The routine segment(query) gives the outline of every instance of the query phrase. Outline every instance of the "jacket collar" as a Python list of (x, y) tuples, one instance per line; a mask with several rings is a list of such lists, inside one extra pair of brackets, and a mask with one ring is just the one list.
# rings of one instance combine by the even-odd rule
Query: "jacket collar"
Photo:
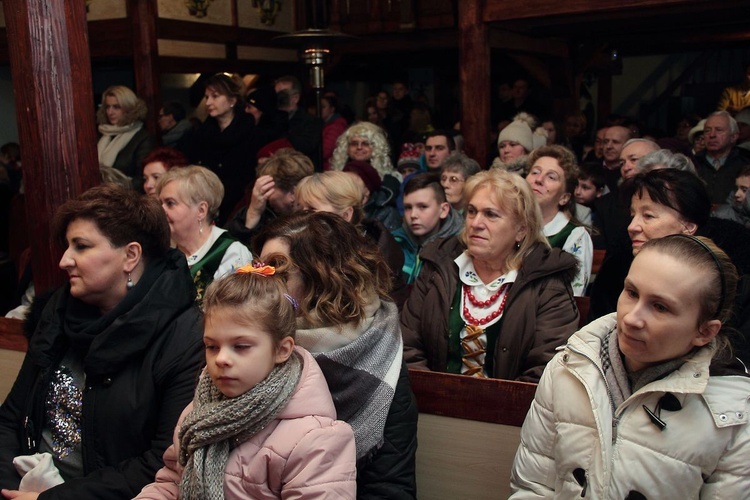
[[(662, 379), (651, 382), (632, 395), (623, 404), (623, 408), (635, 397), (651, 392), (673, 393), (677, 395), (699, 394), (707, 404), (717, 427), (723, 427), (748, 423), (747, 408), (750, 391), (750, 378), (738, 376), (719, 376), (709, 377), (709, 368), (713, 354), (711, 348), (701, 348), (680, 367)], [(616, 327), (616, 313), (611, 313), (591, 323), (571, 336), (566, 345), (557, 349), (583, 355), (571, 356), (564, 360), (567, 368), (573, 371), (584, 371), (594, 368), (602, 372), (599, 350), (602, 340), (607, 333)]]

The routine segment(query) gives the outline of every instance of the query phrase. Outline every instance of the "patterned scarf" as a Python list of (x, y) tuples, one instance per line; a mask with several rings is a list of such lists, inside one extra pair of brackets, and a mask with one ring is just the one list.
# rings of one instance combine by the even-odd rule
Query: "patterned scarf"
[(382, 301), (376, 297), (367, 305), (367, 318), (355, 327), (351, 325), (298, 329), (296, 335), (296, 344), (311, 352), (323, 371), (337, 411), (337, 418), (350, 424), (354, 431), (358, 461), (376, 451), (382, 444), (385, 424), (401, 369), (403, 345), (397, 308), (394, 303)]
[(224, 472), (231, 449), (244, 442), (263, 429), (283, 410), (298, 384), (301, 375), (303, 362), (298, 353), (294, 352), (285, 363), (277, 365), (265, 379), (247, 392), (235, 398), (227, 398), (215, 387), (206, 371), (201, 374), (193, 400), (194, 408), (183, 421), (178, 436), (180, 446), (179, 463), (185, 467), (180, 488), (180, 497), (185, 500), (224, 499)]

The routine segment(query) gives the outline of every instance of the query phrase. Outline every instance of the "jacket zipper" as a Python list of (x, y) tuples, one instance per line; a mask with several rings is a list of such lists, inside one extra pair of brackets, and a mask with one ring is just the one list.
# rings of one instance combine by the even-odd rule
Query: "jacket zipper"
[(24, 424), (23, 424), (27, 447), (27, 451), (31, 452), (35, 451), (36, 443), (34, 437), (34, 426), (28, 415), (24, 419)]

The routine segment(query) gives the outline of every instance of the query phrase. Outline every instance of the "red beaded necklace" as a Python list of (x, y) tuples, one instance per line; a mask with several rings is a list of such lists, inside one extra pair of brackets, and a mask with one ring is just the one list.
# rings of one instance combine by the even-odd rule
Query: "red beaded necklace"
[[(463, 312), (464, 316), (469, 323), (475, 325), (483, 325), (493, 320), (502, 314), (508, 295), (506, 292), (501, 302), (498, 309), (494, 311), (484, 318), (476, 319), (469, 311), (468, 306), (464, 303)], [(506, 283), (501, 286), (499, 290), (486, 301), (480, 301), (472, 294), (468, 285), (464, 284), (463, 287), (465, 298), (469, 300), (474, 306), (482, 308), (490, 307), (510, 284), (511, 283)]]

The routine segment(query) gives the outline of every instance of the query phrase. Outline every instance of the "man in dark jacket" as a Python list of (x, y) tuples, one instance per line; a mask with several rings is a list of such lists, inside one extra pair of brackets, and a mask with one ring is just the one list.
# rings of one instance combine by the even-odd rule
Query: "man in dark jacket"
[(706, 182), (712, 204), (722, 204), (727, 202), (727, 198), (734, 190), (734, 181), (742, 167), (750, 163), (750, 157), (746, 150), (735, 147), (739, 133), (738, 125), (734, 118), (725, 111), (718, 111), (713, 113), (707, 118), (704, 128), (704, 136), (706, 143), (706, 150), (697, 156), (695, 164), (698, 174)]
[(289, 75), (277, 79), (274, 87), (279, 99), (279, 109), (288, 113), (289, 119), (287, 137), (296, 150), (308, 156), (320, 168), (323, 123), (321, 119), (308, 114), (299, 107), (302, 90), (300, 80), (293, 76)]

